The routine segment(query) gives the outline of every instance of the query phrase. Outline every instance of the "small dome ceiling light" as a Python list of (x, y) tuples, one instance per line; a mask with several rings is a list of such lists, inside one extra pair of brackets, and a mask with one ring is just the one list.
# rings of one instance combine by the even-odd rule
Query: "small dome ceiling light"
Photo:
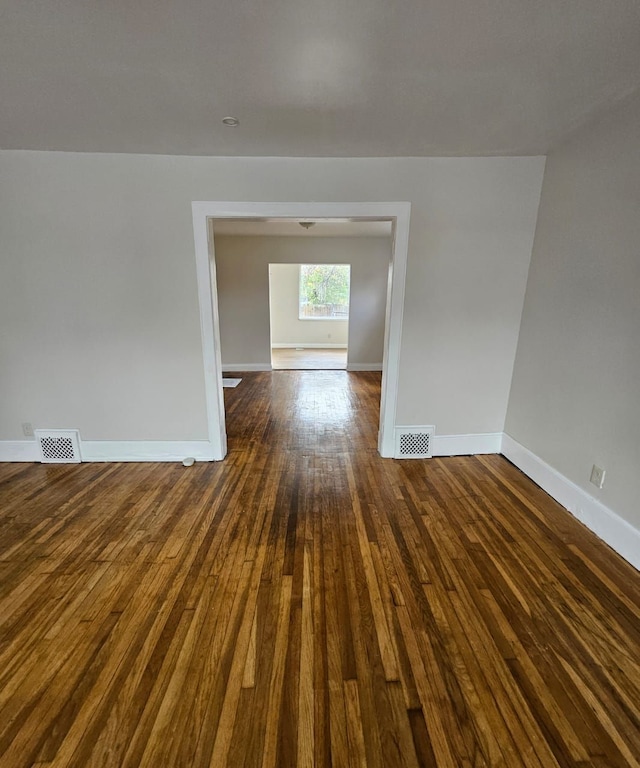
[(300, 221), (299, 224), (302, 227), (307, 230), (313, 226), (314, 226), (316, 222), (312, 221)]
[(231, 127), (235, 127), (239, 125), (239, 120), (236, 118), (231, 116), (227, 116), (222, 119), (222, 123), (227, 126)]

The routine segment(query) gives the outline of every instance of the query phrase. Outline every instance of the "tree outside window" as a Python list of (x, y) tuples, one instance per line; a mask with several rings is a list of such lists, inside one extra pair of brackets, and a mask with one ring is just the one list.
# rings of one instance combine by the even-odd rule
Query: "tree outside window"
[(350, 274), (350, 265), (338, 264), (311, 265), (300, 265), (299, 315), (299, 319), (349, 319)]

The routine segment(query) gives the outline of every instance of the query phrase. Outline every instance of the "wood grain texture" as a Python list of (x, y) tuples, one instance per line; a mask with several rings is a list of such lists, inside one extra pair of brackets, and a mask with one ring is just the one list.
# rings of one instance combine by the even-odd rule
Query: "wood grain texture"
[(230, 451), (225, 462), (184, 467), (166, 464), (0, 465), (0, 768), (175, 767), (284, 768), (310, 766), (428, 768), (640, 766), (640, 575), (501, 456), (463, 457), (401, 462), (381, 459), (376, 451), (380, 374), (300, 371), (244, 374), (240, 387), (225, 391)]

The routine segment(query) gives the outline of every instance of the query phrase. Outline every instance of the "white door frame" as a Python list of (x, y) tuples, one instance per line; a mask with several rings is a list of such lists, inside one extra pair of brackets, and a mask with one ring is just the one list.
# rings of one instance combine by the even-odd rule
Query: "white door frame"
[(201, 327), (209, 440), (213, 460), (223, 460), (227, 451), (225, 416), (222, 383), (222, 371), (214, 242), (210, 235), (209, 220), (219, 218), (265, 218), (386, 220), (391, 220), (393, 224), (392, 252), (386, 310), (378, 449), (382, 457), (392, 457), (394, 453), (400, 358), (410, 214), (411, 204), (406, 202), (334, 203), (291, 203), (198, 201), (192, 203), (197, 278)]

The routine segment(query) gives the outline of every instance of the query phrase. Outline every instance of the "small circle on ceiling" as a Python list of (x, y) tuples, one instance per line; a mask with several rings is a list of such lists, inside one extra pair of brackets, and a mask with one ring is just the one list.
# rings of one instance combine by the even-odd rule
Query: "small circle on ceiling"
[(231, 116), (227, 116), (222, 119), (222, 123), (227, 126), (234, 127), (238, 126), (240, 121), (236, 118)]

